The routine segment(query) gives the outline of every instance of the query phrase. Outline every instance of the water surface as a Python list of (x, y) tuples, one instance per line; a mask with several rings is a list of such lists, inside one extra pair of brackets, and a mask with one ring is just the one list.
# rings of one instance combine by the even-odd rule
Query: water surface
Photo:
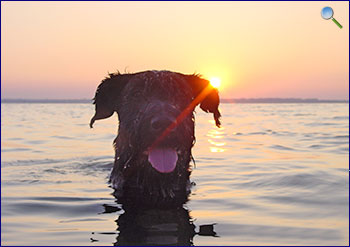
[(94, 111), (93, 106), (88, 104), (2, 104), (1, 129), (2, 138), (1, 161), (1, 245), (119, 245), (141, 243), (147, 244), (216, 245), (349, 245), (349, 239), (349, 113), (348, 104), (221, 104), (222, 128), (216, 128), (211, 116), (198, 110), (196, 117), (196, 144), (192, 150), (196, 161), (191, 178), (195, 183), (188, 201), (183, 208), (174, 210), (149, 210), (142, 212), (124, 211), (112, 195), (107, 183), (113, 160), (112, 142), (117, 132), (117, 117), (96, 122), (93, 130), (87, 126)]

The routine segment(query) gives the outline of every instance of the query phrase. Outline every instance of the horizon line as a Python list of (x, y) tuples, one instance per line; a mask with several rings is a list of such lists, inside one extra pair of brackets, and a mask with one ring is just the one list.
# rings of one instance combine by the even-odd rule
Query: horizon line
[[(349, 103), (349, 99), (330, 99), (308, 98), (294, 98), (288, 97), (290, 98), (270, 97), (266, 97), (262, 98), (220, 98), (221, 103)], [(73, 99), (64, 99), (56, 98), (58, 99), (38, 98), (1, 98), (1, 103), (92, 103), (93, 99), (82, 98), (78, 99), (79, 98)]]

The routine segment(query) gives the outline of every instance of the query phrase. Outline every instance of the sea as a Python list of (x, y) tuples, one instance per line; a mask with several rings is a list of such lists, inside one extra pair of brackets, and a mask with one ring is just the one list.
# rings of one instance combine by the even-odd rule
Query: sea
[(116, 201), (108, 181), (114, 158), (113, 141), (117, 134), (118, 120), (116, 115), (96, 122), (93, 129), (89, 129), (89, 122), (94, 112), (93, 104), (65, 103), (1, 103), (1, 245), (45, 245), (95, 246), (132, 245), (270, 245), (323, 245), (328, 246), (349, 245), (349, 103), (294, 103), (266, 104), (233, 103), (221, 104), (222, 128), (216, 128), (211, 114), (196, 110), (196, 143), (192, 150), (195, 161), (191, 177), (193, 184), (188, 200), (182, 207), (173, 209), (159, 209), (153, 208), (136, 211), (128, 211)]

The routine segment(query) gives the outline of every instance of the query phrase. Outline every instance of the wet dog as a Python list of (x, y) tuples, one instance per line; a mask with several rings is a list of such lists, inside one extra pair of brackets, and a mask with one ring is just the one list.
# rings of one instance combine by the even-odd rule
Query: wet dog
[(90, 125), (91, 128), (96, 120), (108, 118), (117, 112), (119, 120), (118, 135), (114, 141), (115, 153), (115, 162), (110, 178), (110, 182), (115, 191), (116, 198), (126, 201), (138, 202), (142, 205), (163, 205), (177, 203), (182, 204), (187, 198), (190, 188), (190, 182), (189, 177), (191, 172), (190, 163), (192, 159), (191, 150), (195, 142), (194, 127), (194, 109), (198, 104), (203, 111), (213, 114), (216, 125), (220, 127), (219, 97), (217, 89), (213, 88), (207, 80), (198, 75), (186, 75), (179, 73), (167, 71), (146, 71), (132, 74), (109, 74), (98, 87), (94, 98), (95, 114), (91, 120)]

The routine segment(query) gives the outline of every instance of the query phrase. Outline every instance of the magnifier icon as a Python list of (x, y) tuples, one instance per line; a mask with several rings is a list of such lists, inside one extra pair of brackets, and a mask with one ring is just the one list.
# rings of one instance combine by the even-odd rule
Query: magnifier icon
[(333, 18), (333, 13), (334, 15), (333, 9), (330, 7), (324, 7), (321, 12), (321, 16), (326, 20), (328, 20), (332, 18), (332, 20), (341, 30), (342, 26), (337, 20)]

